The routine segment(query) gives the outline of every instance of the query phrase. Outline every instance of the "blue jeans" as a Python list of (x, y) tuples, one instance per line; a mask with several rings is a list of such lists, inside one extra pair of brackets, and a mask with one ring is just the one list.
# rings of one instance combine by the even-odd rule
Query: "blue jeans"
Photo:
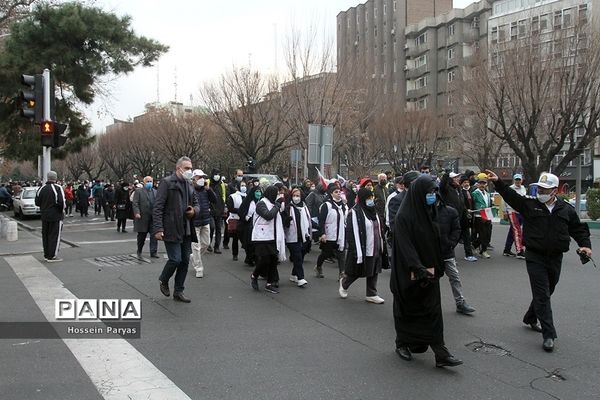
[(168, 257), (168, 260), (164, 267), (159, 279), (162, 283), (167, 284), (175, 272), (175, 280), (174, 293), (181, 293), (184, 289), (184, 284), (188, 269), (191, 250), (191, 236), (185, 236), (182, 243), (165, 241), (164, 243)]

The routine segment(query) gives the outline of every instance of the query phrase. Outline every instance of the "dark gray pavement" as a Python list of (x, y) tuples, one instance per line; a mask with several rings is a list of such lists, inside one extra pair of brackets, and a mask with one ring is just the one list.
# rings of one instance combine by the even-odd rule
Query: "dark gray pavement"
[[(462, 260), (462, 247), (458, 248), (459, 267), (467, 300), (478, 310), (473, 316), (457, 315), (447, 278), (443, 281), (445, 335), (448, 348), (466, 363), (455, 369), (436, 369), (432, 352), (415, 356), (414, 362), (401, 361), (394, 352), (394, 332), (392, 314), (392, 296), (389, 290), (389, 270), (379, 276), (380, 295), (387, 301), (383, 306), (364, 302), (365, 282), (361, 279), (352, 286), (347, 300), (337, 296), (337, 271), (332, 264), (325, 264), (325, 280), (311, 277), (318, 250), (314, 248), (305, 263), (309, 285), (304, 290), (287, 281), (292, 266), (287, 262), (280, 265), (281, 293), (276, 295), (253, 291), (249, 284), (250, 268), (232, 260), (229, 249), (221, 255), (207, 255), (205, 277), (197, 280), (190, 268), (185, 291), (193, 303), (179, 304), (159, 293), (157, 280), (165, 259), (151, 259), (141, 264), (107, 267), (89, 262), (98, 257), (135, 253), (135, 233), (117, 234), (114, 223), (74, 218), (66, 220), (64, 238), (79, 247), (64, 246), (61, 252), (63, 263), (43, 264), (78, 298), (140, 298), (143, 304), (142, 337), (128, 342), (192, 399), (389, 399), (393, 398), (440, 399), (600, 399), (600, 314), (598, 293), (600, 271), (589, 265), (581, 266), (573, 250), (565, 256), (562, 276), (552, 302), (559, 337), (553, 354), (546, 353), (541, 349), (542, 336), (524, 327), (521, 320), (531, 298), (524, 261), (500, 256), (508, 227), (494, 225), (492, 259), (469, 263)], [(97, 399), (102, 397), (62, 340), (24, 339), (0, 339), (0, 385), (3, 399)], [(41, 321), (45, 320), (31, 296), (4, 258), (0, 256), (1, 321)], [(592, 231), (594, 246), (600, 250), (600, 232)], [(26, 220), (28, 227), (37, 228), (40, 220)], [(5, 242), (0, 242), (0, 254), (5, 253)], [(42, 253), (32, 254), (39, 261)]]

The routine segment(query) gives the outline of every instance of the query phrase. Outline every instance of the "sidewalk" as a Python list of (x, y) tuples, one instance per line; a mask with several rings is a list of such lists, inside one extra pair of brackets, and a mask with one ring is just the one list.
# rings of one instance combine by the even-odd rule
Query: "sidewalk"
[(40, 235), (37, 235), (22, 228), (19, 223), (18, 234), (18, 241), (8, 241), (4, 239), (0, 239), (0, 256), (4, 256), (28, 254), (32, 253), (43, 252), (42, 240)]

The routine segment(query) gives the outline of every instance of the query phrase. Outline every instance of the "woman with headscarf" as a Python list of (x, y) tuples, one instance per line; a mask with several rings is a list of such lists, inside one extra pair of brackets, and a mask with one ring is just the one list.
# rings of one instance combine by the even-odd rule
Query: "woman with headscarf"
[(125, 231), (127, 219), (131, 211), (131, 203), (129, 191), (129, 185), (126, 181), (121, 184), (121, 189), (116, 193), (115, 198), (116, 209), (117, 227), (117, 232), (127, 233), (126, 229)]
[(377, 304), (384, 304), (384, 299), (377, 295), (377, 280), (382, 268), (383, 244), (383, 226), (374, 207), (374, 194), (368, 188), (361, 188), (358, 193), (356, 206), (348, 213), (346, 225), (346, 237), (348, 241), (348, 253), (346, 257), (345, 272), (340, 280), (339, 293), (341, 298), (347, 298), (350, 285), (360, 277), (366, 277), (366, 301)]
[(244, 263), (250, 266), (254, 266), (255, 262), (255, 252), (254, 245), (252, 242), (253, 218), (256, 209), (256, 205), (263, 195), (258, 179), (251, 180), (250, 188), (239, 209), (239, 214), (240, 220), (238, 223), (238, 235), (241, 239), (242, 244), (242, 248), (244, 248), (246, 256), (245, 257)]
[(318, 235), (320, 243), (321, 254), (318, 257), (314, 275), (318, 278), (324, 278), (322, 267), (325, 260), (331, 257), (337, 259), (339, 271), (339, 279), (341, 278), (344, 270), (345, 227), (345, 222), (347, 214), (347, 208), (341, 198), (340, 187), (335, 183), (329, 183), (327, 190), (328, 196), (319, 209), (319, 231)]
[(435, 178), (428, 175), (421, 175), (411, 185), (396, 216), (394, 227), (394, 260), (390, 282), (390, 287), (394, 297), (393, 309), (396, 334), (396, 352), (402, 359), (410, 361), (413, 353), (424, 353), (430, 346), (435, 354), (436, 367), (455, 366), (463, 363), (450, 354), (444, 343), (439, 279), (444, 273), (444, 263), (442, 254), (439, 228), (435, 222), (435, 204), (437, 200), (437, 188)]
[(298, 287), (303, 287), (309, 283), (305, 280), (303, 264), (304, 257), (310, 250), (312, 239), (312, 222), (310, 213), (308, 208), (302, 200), (302, 190), (298, 187), (291, 189), (291, 202), (286, 206), (284, 224), (286, 243), (290, 251), (290, 259), (293, 265), (290, 281), (296, 283)]
[(276, 294), (279, 293), (278, 286), (278, 274), (277, 267), (278, 261), (286, 261), (285, 246), (285, 235), (281, 216), (280, 214), (283, 208), (282, 198), (278, 196), (278, 188), (272, 185), (266, 188), (264, 196), (256, 205), (256, 211), (253, 218), (253, 222), (252, 241), (255, 247), (255, 252), (257, 260), (255, 269), (251, 277), (251, 285), (255, 290), (259, 290), (258, 285), (258, 277), (262, 276), (266, 277), (265, 291)]

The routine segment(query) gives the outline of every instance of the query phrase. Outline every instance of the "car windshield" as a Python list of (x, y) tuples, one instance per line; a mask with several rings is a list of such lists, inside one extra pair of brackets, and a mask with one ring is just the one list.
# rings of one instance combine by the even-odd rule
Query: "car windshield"
[(34, 199), (36, 194), (36, 190), (24, 190), (22, 197), (24, 199)]
[(271, 185), (280, 181), (279, 177), (277, 175), (261, 174), (247, 174), (243, 176), (246, 181), (250, 181), (252, 179), (256, 178), (260, 181), (266, 180), (270, 186)]

